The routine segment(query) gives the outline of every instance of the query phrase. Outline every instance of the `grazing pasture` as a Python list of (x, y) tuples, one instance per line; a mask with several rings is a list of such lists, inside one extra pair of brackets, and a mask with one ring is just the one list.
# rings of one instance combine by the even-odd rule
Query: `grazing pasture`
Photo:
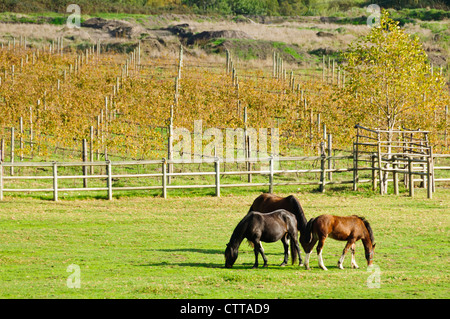
[[(371, 222), (376, 244), (373, 271), (367, 271), (363, 247), (360, 241), (356, 243), (356, 260), (361, 269), (350, 269), (351, 258), (346, 258), (343, 271), (336, 265), (346, 243), (328, 238), (323, 249), (323, 259), (328, 271), (319, 268), (315, 248), (311, 256), (309, 271), (296, 265), (279, 266), (283, 259), (283, 247), (280, 242), (263, 244), (269, 265), (265, 268), (251, 269), (255, 258), (252, 248), (243, 242), (233, 268), (225, 269), (224, 250), (233, 230), (247, 212), (252, 202), (261, 193), (256, 191), (243, 192), (236, 195), (226, 195), (220, 198), (179, 193), (169, 199), (149, 196), (115, 197), (113, 201), (75, 198), (56, 203), (36, 198), (7, 197), (0, 205), (0, 298), (449, 298), (450, 276), (448, 270), (449, 260), (450, 193), (447, 189), (437, 188), (433, 200), (426, 199), (426, 190), (419, 189), (415, 198), (390, 195), (381, 196), (368, 191), (352, 192), (331, 190), (324, 195), (305, 188), (300, 193), (293, 187), (278, 195), (296, 194), (302, 204), (307, 219), (323, 214), (344, 216), (355, 214), (366, 217)], [(79, 288), (74, 287), (74, 276), (79, 274)]]

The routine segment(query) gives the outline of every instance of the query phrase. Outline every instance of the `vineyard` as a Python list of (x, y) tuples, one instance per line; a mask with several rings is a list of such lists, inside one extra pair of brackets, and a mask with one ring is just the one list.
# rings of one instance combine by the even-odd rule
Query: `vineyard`
[[(0, 13), (0, 204), (0, 277), (2, 298), (125, 298), (165, 299), (201, 299), (268, 298), (287, 299), (310, 298), (449, 298), (448, 239), (450, 188), (450, 72), (447, 22), (422, 20), (404, 29), (382, 15), (379, 23), (390, 23), (391, 28), (366, 26), (359, 7), (349, 16), (303, 16), (292, 22), (290, 17), (260, 16), (260, 23), (243, 16), (214, 18), (206, 16), (157, 15), (128, 17), (130, 9), (145, 13), (159, 3), (175, 3), (188, 12), (187, 1), (83, 1), (81, 27), (69, 29), (68, 1), (41, 0), (41, 5), (51, 4), (60, 11), (30, 15)], [(358, 269), (351, 269), (349, 251), (344, 269), (335, 266), (345, 242), (328, 239), (322, 256), (329, 271), (323, 271), (316, 266), (322, 255), (313, 250), (310, 271), (295, 263), (281, 268), (282, 248), (278, 242), (264, 244), (269, 266), (251, 270), (255, 255), (252, 247), (242, 244), (233, 269), (224, 268), (224, 251), (237, 224), (263, 191), (285, 197), (293, 194), (301, 203), (305, 218), (311, 221), (321, 215), (364, 216), (370, 221), (378, 250), (365, 255), (361, 243), (356, 243)], [(27, 1), (11, 1), (5, 9), (35, 8)], [(180, 306), (168, 305), (163, 311), (181, 314)], [(108, 11), (98, 17), (86, 16), (107, 7)], [(218, 0), (215, 4), (260, 2)], [(337, 1), (310, 1), (331, 6)], [(433, 12), (413, 10), (428, 17)], [(375, 264), (366, 269), (366, 258)], [(279, 311), (270, 305), (272, 315)]]
[[(272, 66), (251, 67), (229, 52), (215, 62), (192, 55), (181, 47), (179, 54), (155, 58), (147, 54), (145, 41), (135, 43), (134, 50), (125, 55), (107, 51), (98, 43), (80, 52), (64, 46), (61, 37), (42, 47), (28, 47), (25, 39), (3, 42), (0, 52), (0, 134), (4, 161), (10, 155), (22, 160), (38, 159), (53, 160), (58, 157), (80, 159), (83, 139), (87, 140), (92, 160), (115, 159), (160, 159), (168, 155), (169, 126), (186, 128), (190, 132), (194, 132), (194, 121), (201, 121), (203, 131), (209, 128), (254, 128), (279, 129), (279, 151), (281, 155), (319, 154), (321, 141), (326, 141), (330, 133), (333, 139), (333, 150), (351, 150), (351, 142), (355, 135), (354, 125), (360, 121), (345, 109), (347, 94), (344, 89), (348, 80), (340, 64), (324, 55), (322, 62), (307, 69), (286, 65), (275, 51)], [(420, 125), (419, 129), (431, 131), (430, 139), (436, 153), (448, 152), (448, 95), (422, 123), (412, 122), (403, 125)], [(267, 141), (253, 141), (255, 151), (258, 143)], [(438, 75), (442, 69), (433, 71)]]

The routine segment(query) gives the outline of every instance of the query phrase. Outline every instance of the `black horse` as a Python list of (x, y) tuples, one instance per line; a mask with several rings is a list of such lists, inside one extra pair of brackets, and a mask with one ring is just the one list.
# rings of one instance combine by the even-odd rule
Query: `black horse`
[[(295, 215), (297, 222), (297, 227), (300, 232), (300, 243), (305, 250), (308, 246), (311, 240), (311, 234), (312, 220), (307, 222), (303, 209), (299, 201), (295, 196), (291, 195), (284, 197), (268, 193), (263, 193), (255, 199), (251, 206), (249, 211), (257, 211), (263, 213), (269, 213), (279, 209), (284, 209), (290, 212)], [(302, 263), (301, 253), (299, 257), (301, 265)]]
[(292, 265), (296, 261), (297, 255), (300, 257), (300, 247), (297, 239), (298, 235), (297, 225), (297, 221), (294, 215), (284, 209), (280, 209), (273, 212), (264, 214), (254, 211), (250, 211), (238, 224), (235, 228), (225, 251), (225, 267), (231, 268), (235, 262), (238, 256), (238, 250), (241, 243), (245, 237), (254, 248), (255, 258), (254, 268), (258, 268), (258, 254), (261, 253), (264, 263), (264, 267), (267, 267), (267, 259), (261, 245), (261, 241), (268, 242), (275, 242), (282, 239), (284, 247), (284, 260), (281, 266), (287, 265), (288, 259), (289, 240), (291, 240), (291, 245)]

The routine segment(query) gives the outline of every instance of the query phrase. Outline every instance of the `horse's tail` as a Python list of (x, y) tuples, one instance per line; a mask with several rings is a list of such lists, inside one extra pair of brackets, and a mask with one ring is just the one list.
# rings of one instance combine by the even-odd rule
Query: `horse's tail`
[(310, 243), (312, 239), (312, 231), (313, 225), (316, 219), (316, 217), (312, 218), (307, 222), (307, 223), (303, 233), (301, 233), (302, 241), (303, 242)]
[(297, 256), (301, 253), (298, 251), (299, 247), (298, 244), (297, 239), (298, 238), (295, 237), (291, 238), (290, 246), (292, 259), (292, 264), (294, 264), (297, 260)]

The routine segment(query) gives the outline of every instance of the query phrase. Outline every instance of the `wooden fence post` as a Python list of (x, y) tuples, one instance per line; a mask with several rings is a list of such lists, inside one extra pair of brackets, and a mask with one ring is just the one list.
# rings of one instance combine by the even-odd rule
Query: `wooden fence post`
[[(251, 140), (250, 136), (247, 136), (247, 159), (249, 159), (251, 158), (252, 150)], [(250, 160), (248, 160), (247, 165), (247, 167), (248, 171), (252, 171), (252, 164)], [(251, 183), (252, 181), (252, 175), (250, 172), (248, 175), (248, 182)]]
[(409, 185), (409, 195), (410, 197), (414, 197), (414, 177), (412, 173), (413, 169), (412, 164), (413, 166), (413, 163), (411, 157), (408, 157), (408, 167)]
[(221, 158), (217, 157), (215, 159), (215, 170), (216, 176), (215, 174), (216, 192), (216, 196), (219, 197), (220, 197), (220, 159)]
[(398, 158), (394, 155), (392, 158), (393, 164), (393, 176), (394, 190), (394, 194), (397, 195), (399, 194), (398, 175), (397, 170), (398, 165), (396, 161), (397, 159)]
[(112, 170), (111, 161), (109, 160), (107, 160), (107, 178), (108, 196), (108, 200), (112, 200), (113, 199), (112, 192)]
[(163, 198), (167, 198), (167, 162), (165, 158), (163, 158), (162, 163), (162, 185), (163, 193), (162, 191)]
[(357, 191), (358, 169), (358, 154), (357, 156), (358, 150), (358, 142), (355, 143), (353, 143), (353, 191)]
[(429, 154), (431, 158), (431, 169), (430, 167), (431, 175), (430, 181), (432, 184), (432, 192), (435, 192), (435, 188), (434, 171), (434, 160), (433, 151), (431, 147), (430, 148), (430, 154)]
[(428, 158), (427, 156), (427, 198), (432, 199), (433, 188), (432, 173), (432, 163), (433, 159), (430, 155)]
[(4, 200), (3, 199), (3, 165), (1, 159), (0, 161), (0, 201)]
[(53, 162), (53, 199), (54, 201), (58, 201), (58, 179), (57, 166), (57, 162)]
[(371, 169), (372, 175), (372, 190), (375, 191), (377, 186), (377, 177), (375, 163), (376, 159), (376, 155), (374, 154), (372, 154), (371, 161), (371, 165), (372, 171)]
[(274, 167), (273, 160), (273, 156), (271, 156), (269, 160), (270, 173), (269, 174), (269, 193), (273, 193), (273, 171)]
[[(332, 169), (332, 159), (331, 161), (332, 153), (332, 134), (328, 134), (327, 149), (328, 147), (328, 170), (330, 170)], [(333, 173), (330, 171), (328, 173), (328, 177), (329, 181), (332, 181), (332, 177)]]
[(324, 193), (325, 191), (325, 182), (326, 184), (325, 177), (325, 167), (326, 157), (324, 148), (324, 144), (325, 143), (321, 142), (321, 164), (320, 183), (320, 192)]
[(383, 195), (384, 193), (384, 185), (383, 180), (381, 154), (381, 147), (380, 134), (378, 131), (377, 136), (377, 141), (378, 139), (377, 145), (378, 155), (377, 153), (378, 161), (379, 178), (380, 188), (380, 195)]

